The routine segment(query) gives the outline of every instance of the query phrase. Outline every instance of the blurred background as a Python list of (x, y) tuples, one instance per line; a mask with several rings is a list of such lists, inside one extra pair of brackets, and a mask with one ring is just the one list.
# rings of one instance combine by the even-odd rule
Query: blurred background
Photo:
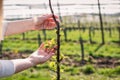
[[(61, 33), (60, 31), (61, 37), (61, 51), (60, 49), (61, 57), (61, 80), (119, 80), (120, 78), (120, 23), (120, 0), (52, 0), (52, 4), (54, 12), (54, 13), (58, 15), (61, 21)], [(38, 31), (31, 31), (7, 37), (5, 39), (0, 45), (0, 54), (1, 54), (0, 58), (3, 59), (9, 59), (24, 58), (28, 56), (38, 48), (41, 43), (47, 41), (47, 40), (56, 39), (56, 30), (42, 30)], [(48, 0), (4, 0), (3, 9), (4, 7), (4, 11), (3, 18), (4, 16), (4, 21), (11, 21), (28, 19), (33, 17), (51, 13), (49, 7)], [(46, 63), (41, 65), (42, 64), (39, 65), (7, 78), (3, 78), (0, 80), (52, 80), (56, 80), (56, 63), (52, 61), (52, 59)]]

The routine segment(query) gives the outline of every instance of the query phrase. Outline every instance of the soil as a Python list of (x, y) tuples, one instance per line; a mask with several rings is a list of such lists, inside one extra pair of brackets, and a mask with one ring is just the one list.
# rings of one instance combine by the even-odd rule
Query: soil
[(74, 67), (78, 66), (82, 66), (88, 64), (92, 64), (96, 67), (101, 68), (114, 68), (118, 66), (120, 66), (120, 59), (115, 58), (111, 58), (103, 57), (93, 58), (91, 55), (88, 60), (79, 60), (79, 61), (74, 59), (74, 57), (70, 57), (63, 60), (62, 59), (62, 64), (70, 66), (76, 66)]
[[(115, 58), (103, 57), (99, 57), (95, 58), (91, 56), (90, 55), (88, 60), (75, 60), (75, 57), (76, 57), (80, 58), (78, 56), (72, 56), (68, 55), (68, 57), (63, 59), (61, 62), (63, 64), (67, 66), (73, 66), (77, 67), (78, 66), (82, 66), (88, 64), (92, 64), (96, 67), (103, 68), (113, 68), (119, 66), (120, 66), (120, 59)], [(9, 52), (5, 52), (4, 54), (0, 55), (0, 59), (13, 59), (24, 58), (28, 57), (28, 54), (26, 53), (17, 53), (17, 54)]]

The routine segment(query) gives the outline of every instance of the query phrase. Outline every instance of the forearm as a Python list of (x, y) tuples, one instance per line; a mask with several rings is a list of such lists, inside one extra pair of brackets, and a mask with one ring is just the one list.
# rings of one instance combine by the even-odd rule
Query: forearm
[(8, 23), (4, 26), (6, 26), (6, 30), (4, 35), (6, 36), (15, 34), (22, 33), (27, 31), (32, 30), (32, 29), (34, 25), (34, 23), (32, 19), (27, 19), (29, 20), (21, 20), (10, 22), (6, 22)]
[(26, 59), (22, 59), (10, 60), (0, 60), (0, 77), (4, 77), (9, 76), (22, 71), (27, 69), (35, 65), (27, 58)]
[(15, 70), (15, 73), (17, 73), (27, 69), (33, 66), (35, 66), (27, 57), (26, 59), (22, 59), (10, 60), (13, 62)]

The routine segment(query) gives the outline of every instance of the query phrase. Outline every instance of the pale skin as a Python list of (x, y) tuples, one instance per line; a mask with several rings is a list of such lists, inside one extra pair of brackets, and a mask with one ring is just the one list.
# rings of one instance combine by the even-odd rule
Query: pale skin
[[(45, 15), (32, 19), (19, 21), (17, 21), (8, 23), (8, 26), (10, 27), (8, 27), (6, 32), (5, 35), (6, 36), (12, 35), (14, 34), (21, 33), (31, 30), (36, 30), (49, 29), (53, 29), (57, 26), (56, 25), (53, 19), (51, 14), (47, 15), (49, 14)], [(55, 48), (56, 48), (55, 46), (52, 48), (46, 51), (45, 52), (44, 43), (42, 43), (40, 47), (38, 48), (40, 49), (38, 49), (28, 57), (24, 59), (19, 59), (11, 60), (13, 63), (15, 67), (15, 73), (17, 73), (27, 69), (38, 64), (41, 64), (47, 61), (54, 55), (56, 50)], [(55, 16), (57, 20), (58, 21), (59, 21), (58, 16), (55, 15)]]
[[(14, 34), (21, 33), (32, 30), (36, 30), (47, 29), (54, 29), (56, 25), (53, 19), (51, 14), (47, 15), (49, 14), (38, 17), (34, 17), (33, 19), (21, 20), (10, 22), (7, 23), (7, 27), (8, 25), (7, 30), (5, 33), (5, 36), (13, 35)], [(58, 16), (55, 16), (57, 20), (58, 21), (59, 21)]]
[[(11, 60), (14, 64), (15, 68), (15, 73), (17, 73), (29, 68), (38, 64), (41, 64), (45, 62), (51, 58), (55, 53), (56, 49), (54, 49), (55, 47), (50, 49), (46, 51), (45, 51), (44, 47), (44, 43), (42, 43), (39, 49), (37, 50), (29, 56), (29, 57), (25, 59), (21, 59)], [(37, 52), (38, 51), (38, 54)]]

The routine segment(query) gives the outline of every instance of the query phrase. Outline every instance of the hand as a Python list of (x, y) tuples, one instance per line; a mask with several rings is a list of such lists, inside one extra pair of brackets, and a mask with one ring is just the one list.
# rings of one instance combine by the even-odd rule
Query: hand
[[(35, 24), (33, 28), (33, 30), (47, 29), (54, 29), (56, 27), (56, 23), (54, 21), (52, 17), (52, 14), (46, 14), (48, 15), (44, 15), (40, 17), (35, 17), (34, 20)], [(55, 15), (56, 20), (59, 22), (58, 16)]]
[(46, 62), (47, 61), (55, 54), (56, 49), (55, 48), (57, 47), (54, 46), (53, 48), (49, 49), (45, 48), (44, 44), (43, 42), (38, 50), (37, 50), (27, 58), (35, 65)]

